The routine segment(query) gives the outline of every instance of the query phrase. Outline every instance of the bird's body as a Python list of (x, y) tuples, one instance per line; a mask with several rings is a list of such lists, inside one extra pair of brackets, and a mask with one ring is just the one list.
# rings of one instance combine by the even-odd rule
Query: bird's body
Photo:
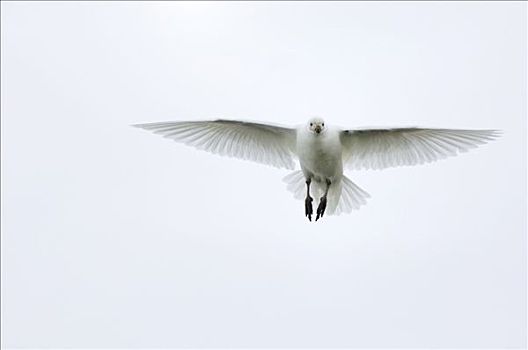
[(500, 134), (494, 130), (466, 130), (410, 128), (380, 129), (361, 129), (349, 130), (326, 126), (321, 118), (312, 118), (307, 124), (291, 128), (262, 123), (228, 120), (176, 122), (166, 122), (134, 125), (162, 135), (166, 137), (210, 152), (254, 161), (282, 168), (294, 169), (294, 158), (298, 158), (301, 169), (286, 176), (284, 180), (296, 198), (305, 200), (305, 214), (311, 220), (313, 213), (313, 196), (320, 199), (316, 212), (316, 221), (325, 214), (338, 214), (356, 209), (365, 203), (369, 195), (344, 175), (344, 167), (352, 169), (382, 169), (396, 166), (421, 164), (453, 156), (491, 140)]
[(299, 126), (297, 130), (296, 152), (298, 157), (301, 168), (306, 177), (311, 176), (316, 181), (322, 181), (325, 179), (329, 179), (333, 182), (340, 179), (343, 174), (342, 155), (342, 145), (339, 136), (338, 130), (330, 128), (318, 134), (314, 134), (307, 130), (305, 126)]

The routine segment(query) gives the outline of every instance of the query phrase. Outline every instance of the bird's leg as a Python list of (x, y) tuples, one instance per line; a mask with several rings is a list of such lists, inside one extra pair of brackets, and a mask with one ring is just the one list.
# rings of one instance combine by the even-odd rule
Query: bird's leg
[(316, 221), (320, 218), (322, 218), (324, 214), (326, 208), (327, 202), (327, 197), (331, 182), (329, 179), (326, 179), (326, 187), (324, 195), (320, 198), (320, 202), (318, 206), (317, 211)]
[(307, 216), (310, 222), (312, 219), (313, 210), (312, 203), (313, 199), (310, 195), (310, 190), (311, 178), (308, 178), (306, 181), (307, 189), (307, 193), (305, 201), (305, 216)]

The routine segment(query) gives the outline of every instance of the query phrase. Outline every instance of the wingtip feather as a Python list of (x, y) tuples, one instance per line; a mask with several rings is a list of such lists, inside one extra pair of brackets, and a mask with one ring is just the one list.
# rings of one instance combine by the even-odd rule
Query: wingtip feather
[(129, 124), (130, 127), (140, 128), (141, 129), (145, 129), (148, 124), (143, 124), (139, 123), (141, 124)]

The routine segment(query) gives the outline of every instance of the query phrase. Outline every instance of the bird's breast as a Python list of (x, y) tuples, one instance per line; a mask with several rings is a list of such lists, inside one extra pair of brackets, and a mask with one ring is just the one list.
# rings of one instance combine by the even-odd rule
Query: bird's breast
[(342, 153), (341, 144), (338, 136), (331, 132), (319, 135), (309, 134), (299, 138), (297, 146), (301, 166), (306, 169), (315, 174), (328, 177), (332, 177), (342, 173)]

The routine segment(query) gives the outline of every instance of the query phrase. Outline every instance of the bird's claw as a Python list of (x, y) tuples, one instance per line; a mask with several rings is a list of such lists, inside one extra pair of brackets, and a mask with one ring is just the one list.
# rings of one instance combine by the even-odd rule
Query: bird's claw
[(312, 201), (313, 201), (312, 197), (307, 196), (305, 200), (305, 216), (308, 217), (309, 221), (312, 221), (312, 216), (313, 212)]
[(327, 199), (326, 196), (322, 196), (324, 197), (321, 197), (320, 202), (317, 209), (317, 213), (315, 221), (319, 220), (318, 219), (323, 217), (326, 207), (327, 203)]

